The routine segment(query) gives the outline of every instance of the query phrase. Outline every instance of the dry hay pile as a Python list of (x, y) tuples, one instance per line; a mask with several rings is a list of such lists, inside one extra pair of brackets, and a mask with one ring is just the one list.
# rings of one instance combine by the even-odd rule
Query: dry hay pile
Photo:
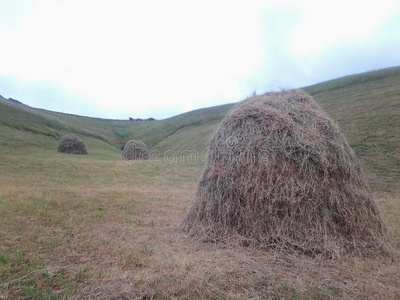
[(129, 140), (125, 145), (122, 152), (122, 159), (126, 161), (135, 160), (148, 160), (149, 158), (149, 152), (147, 147), (143, 142), (136, 140)]
[(333, 257), (348, 253), (359, 255), (378, 255), (387, 253), (389, 236), (370, 191), (359, 162), (350, 146), (333, 121), (326, 115), (313, 98), (301, 90), (291, 90), (251, 97), (236, 105), (220, 124), (209, 144), (206, 164), (189, 211), (181, 226), (187, 233), (204, 241), (233, 241), (286, 251), (294, 251), (312, 255)]
[(77, 154), (85, 155), (88, 154), (87, 152), (85, 143), (77, 136), (73, 134), (69, 134), (61, 138), (60, 142), (59, 140), (58, 152), (62, 153)]

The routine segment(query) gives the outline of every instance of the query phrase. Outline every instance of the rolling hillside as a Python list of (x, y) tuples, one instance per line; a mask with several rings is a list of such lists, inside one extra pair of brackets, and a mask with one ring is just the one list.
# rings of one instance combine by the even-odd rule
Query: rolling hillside
[[(111, 120), (85, 117), (48, 111), (10, 102), (0, 98), (0, 121), (1, 131), (8, 130), (8, 135), (4, 136), (4, 140), (11, 140), (20, 139), (23, 135), (27, 140), (31, 140), (32, 134), (45, 136), (57, 140), (63, 135), (67, 133), (73, 133), (91, 138), (99, 139), (112, 145), (119, 149), (128, 140), (134, 138), (142, 140), (151, 148), (162, 142), (175, 134), (179, 134), (183, 131), (190, 131), (194, 128), (210, 127), (214, 128), (230, 109), (233, 105), (225, 105), (197, 110), (159, 121), (149, 121), (139, 122), (124, 120)], [(40, 147), (47, 147), (46, 143), (40, 142), (32, 144)], [(204, 144), (200, 143), (194, 148), (203, 150)], [(16, 130), (20, 132), (14, 134), (9, 130)], [(182, 149), (186, 148), (187, 144), (181, 144)]]
[[(121, 146), (131, 138), (143, 140), (150, 148), (163, 152), (173, 150), (179, 153), (185, 150), (195, 150), (204, 155), (208, 139), (217, 125), (234, 104), (230, 104), (197, 110), (159, 121), (147, 122), (136, 122), (124, 120), (110, 120), (65, 114), (38, 109), (0, 99), (0, 151), (17, 151), (22, 147), (31, 147), (37, 149), (56, 149), (58, 138), (67, 133), (74, 133), (82, 136), (88, 144), (88, 151), (92, 154), (100, 153), (119, 156)], [(386, 69), (344, 77), (303, 88), (314, 97), (332, 118), (336, 121), (358, 155), (364, 162), (374, 188), (385, 189), (399, 187), (400, 177), (400, 67)]]

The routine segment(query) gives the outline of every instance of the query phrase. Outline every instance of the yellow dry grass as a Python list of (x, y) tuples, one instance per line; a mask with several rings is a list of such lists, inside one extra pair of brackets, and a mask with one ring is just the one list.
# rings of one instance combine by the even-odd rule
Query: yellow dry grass
[[(105, 157), (87, 156), (78, 158), (46, 151), (30, 156), (19, 153), (1, 155), (0, 163), (0, 299), (341, 299), (398, 299), (400, 295), (400, 262), (394, 259), (366, 259), (346, 257), (340, 260), (320, 260), (295, 255), (291, 256), (268, 252), (249, 247), (227, 247), (222, 244), (198, 243), (175, 230), (186, 211), (195, 190), (201, 167), (147, 162), (128, 164), (121, 162), (118, 155)], [(400, 247), (400, 193), (382, 194), (375, 194), (384, 219), (393, 234), (395, 246)]]

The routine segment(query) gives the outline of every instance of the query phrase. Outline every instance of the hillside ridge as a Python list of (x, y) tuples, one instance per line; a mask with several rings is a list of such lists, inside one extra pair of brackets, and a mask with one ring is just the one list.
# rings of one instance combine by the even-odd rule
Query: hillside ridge
[[(149, 148), (161, 152), (174, 151), (178, 154), (186, 150), (195, 151), (204, 156), (209, 138), (224, 117), (234, 104), (228, 104), (199, 109), (161, 120), (137, 122), (126, 120), (114, 120), (79, 116), (40, 109), (18, 104), (1, 97), (0, 102), (0, 150), (9, 150), (11, 144), (17, 147), (28, 145), (45, 149), (53, 148), (62, 135), (73, 133), (92, 141), (98, 146), (107, 143), (104, 147), (117, 154), (127, 140), (136, 139), (143, 141)], [(361, 159), (368, 170), (371, 178), (383, 178), (384, 182), (390, 185), (400, 182), (400, 136), (400, 66), (347, 76), (302, 88), (312, 95), (327, 113), (335, 120), (357, 154)]]

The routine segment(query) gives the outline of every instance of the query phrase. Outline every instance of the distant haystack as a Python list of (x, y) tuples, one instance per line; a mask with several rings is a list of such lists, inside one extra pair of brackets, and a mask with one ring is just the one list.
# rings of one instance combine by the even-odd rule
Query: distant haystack
[(149, 158), (149, 152), (147, 147), (143, 142), (136, 140), (129, 140), (125, 145), (122, 152), (122, 159), (126, 161), (135, 160), (148, 160)]
[(87, 152), (85, 143), (77, 136), (73, 134), (70, 134), (65, 136), (59, 141), (58, 152), (62, 153), (75, 154), (79, 154), (84, 155), (88, 154)]
[(312, 98), (301, 90), (291, 90), (251, 97), (235, 106), (220, 124), (208, 147), (206, 166), (200, 179), (197, 191), (187, 215), (182, 224), (182, 228), (191, 235), (203, 240), (222, 241), (234, 241), (287, 251), (294, 251), (312, 255), (337, 256), (348, 253), (363, 255), (378, 255), (386, 253), (389, 237), (385, 226), (381, 219), (358, 160), (346, 140), (337, 127)]

